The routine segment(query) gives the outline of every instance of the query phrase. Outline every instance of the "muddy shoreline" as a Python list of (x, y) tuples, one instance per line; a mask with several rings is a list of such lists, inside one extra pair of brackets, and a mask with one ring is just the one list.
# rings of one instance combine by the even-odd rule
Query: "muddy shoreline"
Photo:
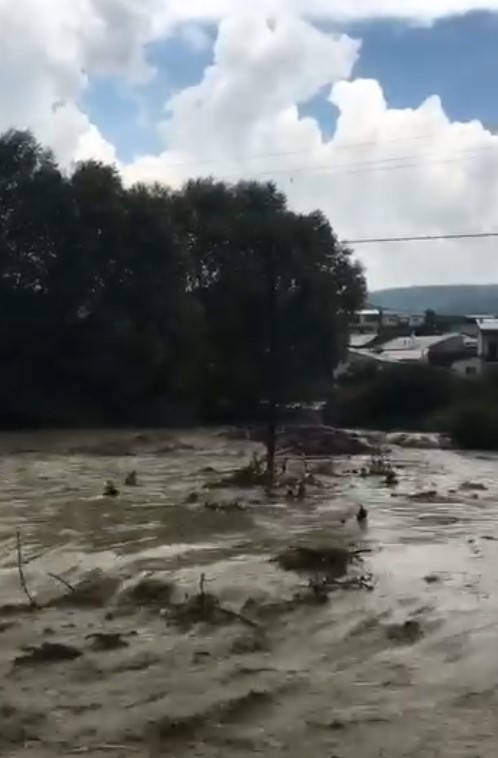
[[(230, 439), (216, 431), (180, 432), (142, 432), (130, 453), (130, 432), (54, 433), (0, 435), (0, 671), (4, 684), (0, 702), (0, 751), (8, 756), (98, 755), (253, 756), (300, 756), (311, 751), (320, 758), (424, 756), (494, 756), (498, 665), (494, 663), (494, 628), (498, 620), (497, 568), (498, 480), (495, 457), (394, 447), (389, 455), (399, 481), (390, 488), (381, 476), (360, 476), (369, 456), (322, 461), (303, 501), (288, 498), (285, 486), (271, 499), (260, 489), (211, 486), (244, 466), (259, 447), (250, 441)], [(20, 585), (15, 535), (22, 532), (25, 581), (40, 608), (31, 609)], [(361, 559), (338, 570), (330, 549), (356, 550)], [(103, 484), (110, 479), (120, 483), (118, 497), (102, 498)], [(137, 470), (137, 487), (126, 488), (122, 483), (131, 469)], [(361, 504), (369, 510), (367, 524), (360, 525), (355, 517)], [(301, 460), (290, 460), (288, 476), (300, 477)]]

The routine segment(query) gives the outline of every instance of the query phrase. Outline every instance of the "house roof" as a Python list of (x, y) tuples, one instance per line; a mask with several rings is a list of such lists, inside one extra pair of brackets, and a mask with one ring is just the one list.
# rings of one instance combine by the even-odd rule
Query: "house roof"
[(384, 357), (383, 353), (376, 352), (373, 350), (354, 348), (349, 348), (348, 353), (353, 356), (361, 357), (371, 361), (380, 362), (392, 362), (389, 358)]
[(462, 336), (457, 333), (450, 333), (444, 335), (399, 337), (387, 342), (382, 345), (383, 352), (400, 351), (414, 351), (412, 350), (424, 351), (438, 344), (443, 343), (450, 339)]
[(421, 362), (424, 358), (425, 350), (420, 348), (412, 348), (414, 349), (396, 350), (385, 350), (381, 353), (381, 357), (385, 360), (391, 362)]
[(485, 332), (498, 332), (498, 319), (485, 319), (478, 322), (478, 327), (480, 331)]
[(419, 349), (403, 350), (387, 351), (377, 352), (373, 350), (349, 348), (350, 355), (355, 355), (375, 362), (387, 364), (394, 364), (414, 362), (421, 362), (424, 358), (424, 351)]
[(468, 348), (473, 347), (471, 348), (476, 347), (476, 349), (478, 345), (478, 341), (477, 338), (463, 334), (463, 338), (464, 346)]
[(378, 334), (369, 334), (351, 333), (349, 339), (349, 346), (355, 348), (360, 348), (365, 347), (377, 339)]
[(464, 317), (465, 319), (475, 321), (492, 320), (496, 318), (497, 317), (493, 314), (487, 313), (489, 314), (469, 314)]

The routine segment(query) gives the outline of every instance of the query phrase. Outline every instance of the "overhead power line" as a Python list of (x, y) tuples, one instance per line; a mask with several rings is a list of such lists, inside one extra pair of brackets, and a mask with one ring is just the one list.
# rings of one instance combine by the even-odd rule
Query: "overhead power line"
[[(490, 151), (494, 151), (498, 157), (498, 142), (497, 145), (491, 145), (455, 150), (452, 158), (439, 158), (435, 157), (429, 160), (423, 160), (428, 155), (430, 159), (432, 154), (406, 155), (356, 163), (349, 161), (336, 164), (279, 168), (271, 168), (259, 171), (255, 171), (246, 169), (248, 180), (265, 177), (269, 180), (278, 175), (289, 175), (291, 182), (296, 175), (316, 174), (316, 173), (342, 176), (395, 171), (458, 163), (462, 160), (475, 160), (480, 154)], [(220, 173), (220, 180), (237, 180), (241, 179), (241, 173)]]
[(498, 238), (498, 231), (487, 231), (489, 232), (441, 234), (414, 236), (383, 237), (373, 238), (368, 238), (348, 239), (344, 240), (344, 244), (354, 245), (369, 244), (392, 243), (419, 242), (446, 240), (479, 239), (492, 238)]
[(305, 150), (281, 151), (246, 154), (241, 155), (231, 158), (211, 158), (200, 160), (169, 162), (162, 164), (167, 168), (197, 167), (198, 166), (217, 165), (231, 163), (241, 163), (254, 160), (261, 160), (269, 158), (289, 157), (303, 155), (310, 155), (321, 149), (333, 148), (334, 153), (343, 151), (360, 149), (366, 147), (380, 146), (398, 144), (435, 140), (441, 137), (440, 133), (435, 132), (425, 134), (394, 138), (389, 139), (362, 141), (339, 141), (337, 145), (332, 141), (326, 143), (322, 143), (315, 148)]

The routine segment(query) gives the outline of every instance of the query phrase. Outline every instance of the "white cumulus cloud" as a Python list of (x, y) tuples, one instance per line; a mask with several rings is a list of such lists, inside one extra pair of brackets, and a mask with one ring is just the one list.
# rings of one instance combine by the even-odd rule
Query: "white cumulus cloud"
[[(168, 147), (162, 155), (142, 157), (123, 170), (128, 181), (157, 179), (177, 183), (192, 175), (214, 175), (235, 180), (239, 178), (274, 179), (288, 195), (293, 208), (308, 210), (319, 207), (325, 211), (342, 239), (442, 233), (498, 228), (498, 211), (495, 200), (498, 188), (498, 140), (477, 121), (464, 124), (450, 122), (437, 95), (411, 109), (393, 109), (387, 104), (380, 84), (372, 80), (348, 81), (360, 45), (347, 37), (323, 33), (305, 21), (284, 17), (273, 20), (234, 18), (221, 23), (212, 66), (207, 69), (201, 82), (173, 97), (168, 104), (168, 119), (161, 129)], [(367, 267), (371, 286), (433, 282), (498, 280), (498, 260), (492, 242), (461, 242), (360, 246), (357, 251)], [(302, 117), (298, 105), (325, 89), (339, 114), (334, 136), (327, 140), (314, 117)]]
[[(88, 83), (98, 76), (111, 76), (135, 86), (153, 74), (147, 62), (147, 44), (178, 32), (197, 50), (211, 43), (201, 22), (215, 22), (218, 31), (213, 60), (197, 84), (176, 94), (166, 105), (165, 120), (158, 128), (164, 142), (163, 153), (145, 155), (121, 169), (127, 181), (156, 179), (178, 183), (189, 176), (214, 174), (232, 179), (245, 178), (274, 179), (288, 194), (292, 206), (300, 209), (323, 208), (341, 237), (371, 237), (498, 229), (498, 212), (495, 208), (498, 170), (498, 139), (477, 122), (462, 124), (449, 121), (437, 94), (411, 109), (393, 109), (386, 101), (379, 81), (351, 80), (362, 43), (338, 32), (329, 34), (316, 27), (316, 19), (337, 22), (388, 17), (423, 22), (476, 10), (498, 11), (498, 0), (253, 0), (245, 5), (238, 0), (0, 0), (0, 131), (11, 127), (32, 129), (39, 140), (52, 147), (63, 164), (90, 156), (116, 162), (115, 147), (104, 139), (97, 123), (92, 123), (82, 105)], [(498, 281), (498, 259), (494, 241), (358, 247), (373, 285), (461, 281)], [(301, 105), (320, 92), (340, 114), (333, 137), (325, 137), (316, 118), (302, 115)]]
[(119, 76), (131, 82), (142, 82), (150, 73), (145, 57), (145, 44), (161, 33), (164, 14), (164, 0), (40, 0), (0, 0), (0, 131), (13, 127), (32, 129), (40, 140), (52, 147), (63, 162), (91, 155), (108, 160), (114, 158), (114, 149), (103, 138), (81, 109), (80, 103), (90, 76), (106, 75)]
[[(442, 18), (478, 11), (498, 11), (498, 0), (251, 0), (250, 6), (253, 13), (290, 13), (310, 18), (329, 19), (335, 21), (351, 21), (384, 18), (402, 19), (427, 22)], [(171, 23), (187, 19), (208, 20), (216, 20), (238, 12), (244, 4), (239, 0), (164, 0), (164, 10)]]

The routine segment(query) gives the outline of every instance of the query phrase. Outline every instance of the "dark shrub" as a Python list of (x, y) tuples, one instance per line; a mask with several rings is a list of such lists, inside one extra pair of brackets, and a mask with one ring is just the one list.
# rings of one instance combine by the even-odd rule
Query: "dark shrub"
[(454, 445), (462, 449), (485, 450), (498, 450), (498, 403), (490, 404), (484, 399), (454, 408), (447, 416), (447, 431)]
[(423, 365), (395, 365), (384, 367), (362, 383), (355, 374), (353, 382), (343, 381), (334, 394), (333, 402), (329, 402), (327, 420), (341, 425), (392, 429), (397, 428), (425, 428), (427, 420), (439, 412), (448, 408), (451, 403), (455, 381), (451, 373), (446, 370)]

